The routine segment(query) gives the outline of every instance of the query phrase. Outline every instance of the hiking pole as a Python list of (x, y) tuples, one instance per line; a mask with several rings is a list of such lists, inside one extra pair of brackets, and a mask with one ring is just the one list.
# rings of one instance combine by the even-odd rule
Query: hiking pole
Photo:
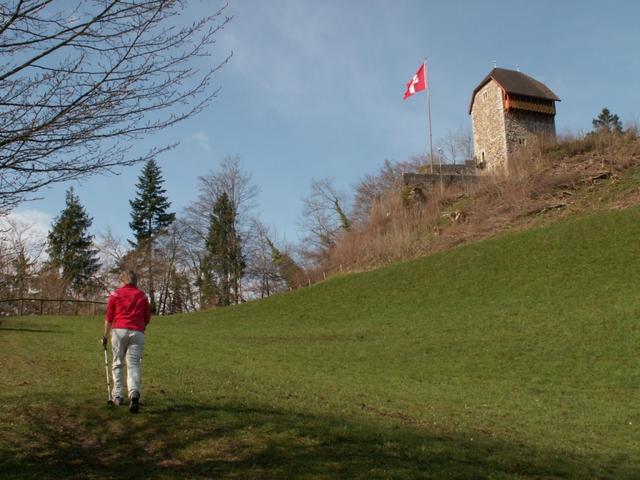
[(104, 359), (106, 378), (106, 383), (108, 395), (108, 399), (107, 404), (109, 405), (113, 405), (113, 401), (111, 395), (110, 379), (109, 374), (108, 355), (106, 342), (102, 342), (104, 349)]

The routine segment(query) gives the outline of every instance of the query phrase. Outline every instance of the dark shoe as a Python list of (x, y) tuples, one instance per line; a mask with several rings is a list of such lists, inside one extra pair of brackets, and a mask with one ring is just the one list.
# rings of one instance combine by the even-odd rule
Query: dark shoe
[(139, 397), (138, 395), (134, 395), (133, 397), (132, 395), (130, 402), (129, 411), (132, 413), (138, 413), (139, 411)]

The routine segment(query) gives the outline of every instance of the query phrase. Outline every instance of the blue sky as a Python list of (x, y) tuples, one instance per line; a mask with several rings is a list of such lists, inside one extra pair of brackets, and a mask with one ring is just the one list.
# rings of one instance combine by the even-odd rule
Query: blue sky
[[(426, 93), (421, 93), (403, 102), (404, 87), (426, 56), (431, 91), (434, 141), (451, 131), (471, 125), (467, 109), (472, 90), (495, 65), (520, 70), (546, 83), (563, 100), (557, 107), (557, 132), (589, 130), (592, 118), (606, 105), (625, 122), (638, 121), (640, 113), (640, 56), (636, 51), (640, 41), (640, 1), (508, 1), (272, 0), (232, 0), (227, 12), (235, 17), (219, 37), (210, 62), (215, 62), (233, 50), (233, 59), (215, 78), (221, 94), (207, 111), (155, 137), (148, 137), (137, 146), (143, 149), (156, 143), (179, 141), (181, 146), (159, 157), (173, 209), (178, 213), (196, 197), (198, 176), (216, 168), (225, 156), (238, 156), (260, 190), (256, 214), (290, 241), (296, 241), (302, 199), (308, 192), (312, 178), (331, 176), (341, 188), (348, 189), (364, 175), (376, 171), (385, 159), (402, 160), (427, 150)], [(98, 176), (73, 185), (93, 220), (94, 235), (109, 229), (121, 237), (130, 237), (128, 200), (132, 198), (141, 165), (122, 170), (118, 176)], [(22, 205), (16, 213), (45, 224), (62, 210), (67, 184), (41, 192), (43, 199)], [(216, 1), (201, 1), (189, 12), (194, 18), (221, 5)]]

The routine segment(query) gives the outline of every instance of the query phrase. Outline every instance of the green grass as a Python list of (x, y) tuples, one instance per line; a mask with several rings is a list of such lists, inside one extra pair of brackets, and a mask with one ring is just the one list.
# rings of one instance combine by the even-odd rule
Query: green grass
[(640, 479), (640, 320), (640, 208), (575, 219), (542, 229), (503, 236), (447, 252), (363, 274), (341, 276), (306, 289), (225, 310), (154, 319), (146, 339), (142, 414), (133, 417), (125, 408), (107, 407), (102, 353), (98, 343), (103, 321), (96, 317), (2, 318), (0, 327), (0, 470), (3, 478), (223, 478), (251, 479), (452, 478), (540, 479), (567, 478)]

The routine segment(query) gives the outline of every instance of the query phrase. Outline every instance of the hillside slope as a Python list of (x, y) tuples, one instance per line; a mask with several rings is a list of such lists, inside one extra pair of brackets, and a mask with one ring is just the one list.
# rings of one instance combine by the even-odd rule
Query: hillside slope
[[(0, 375), (0, 428), (6, 433), (0, 441), (0, 467), (17, 479), (22, 471), (39, 478), (61, 478), (74, 463), (64, 456), (75, 450), (77, 478), (119, 478), (123, 470), (146, 473), (148, 477), (239, 478), (637, 478), (640, 474), (640, 414), (637, 407), (640, 378), (638, 370), (640, 263), (637, 240), (640, 233), (640, 208), (573, 219), (541, 229), (507, 235), (370, 272), (338, 277), (298, 291), (224, 310), (155, 319), (148, 334), (143, 414), (135, 418), (136, 435), (127, 434), (130, 419), (124, 411), (113, 412), (102, 406), (100, 351), (95, 345), (102, 320), (53, 317), (3, 320), (0, 329), (2, 371)], [(145, 456), (139, 463), (127, 456), (127, 447)]]
[(640, 137), (637, 129), (629, 128), (624, 135), (597, 134), (576, 138), (568, 137), (548, 145), (536, 146), (521, 151), (510, 160), (509, 175), (482, 175), (473, 182), (428, 188), (418, 194), (410, 189), (390, 188), (373, 203), (367, 218), (354, 223), (350, 231), (342, 233), (318, 270), (309, 274), (312, 281), (342, 270), (358, 271), (367, 270), (402, 260), (408, 260), (494, 236), (500, 233), (521, 231), (601, 211), (640, 206)]

